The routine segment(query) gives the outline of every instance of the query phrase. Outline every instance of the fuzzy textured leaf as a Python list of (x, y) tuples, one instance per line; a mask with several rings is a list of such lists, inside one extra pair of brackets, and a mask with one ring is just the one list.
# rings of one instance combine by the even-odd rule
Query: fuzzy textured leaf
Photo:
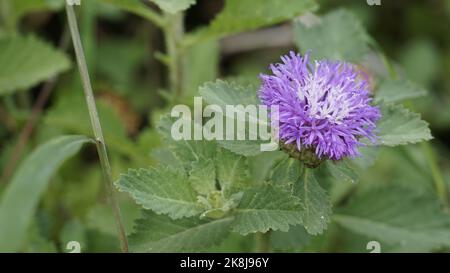
[(375, 101), (394, 102), (415, 98), (423, 96), (427, 94), (426, 90), (422, 88), (418, 85), (406, 80), (383, 80), (378, 88), (375, 92)]
[(352, 164), (349, 160), (345, 159), (338, 162), (332, 162), (328, 161), (326, 162), (326, 166), (331, 175), (338, 181), (342, 181), (350, 183), (354, 183), (358, 181), (358, 175), (351, 164)]
[(192, 163), (191, 168), (189, 175), (189, 181), (193, 189), (195, 189), (197, 193), (205, 195), (215, 190), (216, 190), (216, 168), (213, 160), (211, 159), (204, 161), (196, 161)]
[(270, 180), (274, 185), (285, 188), (291, 190), (300, 178), (301, 180), (302, 170), (301, 165), (302, 163), (295, 159), (294, 159), (287, 156), (281, 161), (273, 168)]
[(294, 26), (294, 39), (297, 45), (301, 49), (304, 54), (309, 50), (313, 58), (318, 59), (324, 58), (329, 59), (356, 62), (361, 61), (362, 57), (368, 52), (368, 44), (369, 38), (367, 34), (358, 19), (351, 13), (345, 10), (337, 10), (325, 15), (320, 22), (312, 26), (307, 27), (297, 20)]
[(400, 105), (386, 104), (382, 104), (380, 108), (381, 109), (382, 117), (377, 126), (377, 138), (378, 136), (377, 144), (391, 146), (410, 144), (432, 139), (432, 136), (427, 122), (422, 120), (419, 114), (411, 112)]
[(240, 203), (236, 210), (236, 219), (233, 225), (233, 230), (243, 235), (256, 232), (266, 232), (270, 229), (274, 230), (289, 231), (289, 225), (296, 225), (302, 223), (302, 212), (299, 198), (293, 196), (288, 192), (276, 187), (269, 185), (264, 185), (259, 187), (253, 188), (245, 191)]
[(220, 149), (218, 155), (216, 159), (217, 173), (217, 178), (221, 187), (226, 194), (231, 194), (248, 187), (249, 180), (248, 165), (247, 159), (243, 156), (237, 155), (229, 151), (224, 149)]
[(150, 209), (161, 214), (166, 214), (172, 218), (176, 219), (184, 217), (188, 217), (200, 214), (203, 211), (197, 201), (195, 192), (189, 183), (186, 175), (181, 171), (165, 166), (159, 166), (155, 168), (133, 170), (129, 170), (127, 174), (122, 175), (116, 184), (121, 191), (128, 192), (137, 203), (141, 205), (146, 209)]
[(196, 252), (219, 243), (229, 235), (229, 228), (233, 218), (231, 217), (208, 221), (206, 220), (201, 220), (197, 217), (173, 220), (166, 216), (162, 215), (158, 215), (150, 211), (144, 211), (141, 219), (137, 220), (134, 233), (129, 236), (130, 247), (133, 252)]
[(57, 50), (45, 42), (31, 35), (29, 36), (7, 36), (0, 38), (0, 67), (2, 67), (0, 74), (0, 96), (11, 93), (15, 91), (22, 90), (32, 87), (40, 82), (50, 78), (58, 74), (67, 70), (70, 66), (70, 62), (68, 58), (64, 53)]
[(218, 80), (214, 82), (209, 82), (200, 87), (199, 92), (203, 99), (210, 104), (214, 104), (220, 106), (224, 111), (227, 105), (258, 105), (257, 93), (254, 87), (250, 86), (244, 87), (232, 82), (227, 82), (222, 80)]
[(303, 174), (303, 179), (300, 179), (294, 190), (301, 200), (303, 209), (303, 224), (306, 230), (312, 235), (321, 234), (327, 227), (328, 222), (330, 221), (331, 207), (330, 199), (326, 192), (318, 183), (312, 170), (306, 170)]
[[(229, 123), (234, 125), (235, 130), (234, 135), (227, 131), (222, 140), (217, 141), (220, 146), (235, 153), (246, 156), (254, 156), (262, 153), (260, 144), (270, 142), (268, 141), (263, 141), (255, 134), (255, 141), (250, 138), (250, 132), (254, 132), (250, 130), (250, 127), (257, 128), (261, 124), (265, 124), (268, 122), (260, 118), (257, 106), (260, 104), (256, 96), (257, 92), (253, 86), (240, 86), (235, 83), (219, 80), (206, 83), (200, 88), (199, 92), (203, 99), (210, 104), (217, 105), (222, 109), (224, 118), (224, 126)], [(236, 125), (242, 117), (245, 118), (245, 127), (240, 132)], [(240, 108), (235, 108), (234, 111), (226, 111), (226, 105), (233, 106), (243, 106)], [(240, 140), (236, 137), (239, 133), (245, 135), (245, 140)], [(226, 140), (230, 137), (235, 140)], [(247, 109), (247, 106), (254, 107)]]
[(273, 152), (269, 152), (263, 153), (259, 155), (250, 157), (248, 158), (249, 166), (250, 177), (253, 181), (254, 184), (259, 184), (270, 179), (273, 169), (277, 164), (287, 156), (284, 152), (280, 151), (275, 151)]
[(210, 24), (207, 28), (203, 29), (189, 37), (189, 40), (194, 41), (213, 38), (219, 38), (233, 34), (279, 23), (302, 14), (306, 12), (316, 10), (317, 4), (312, 0), (305, 0), (301, 1), (293, 0), (286, 0), (282, 1), (274, 0), (267, 0), (255, 2), (254, 0), (226, 0), (225, 6), (221, 12)]
[(261, 142), (257, 140), (254, 141), (250, 140), (236, 140), (232, 141), (220, 140), (216, 142), (222, 147), (234, 153), (245, 156), (254, 156), (258, 155), (262, 153), (261, 148)]
[(411, 191), (410, 189), (396, 186), (390, 186), (368, 191), (357, 196), (345, 207), (339, 211), (332, 218), (342, 226), (352, 231), (396, 246), (400, 249), (436, 249), (443, 246), (450, 247), (450, 215), (442, 211), (439, 203), (435, 198)]
[(191, 163), (196, 161), (203, 160), (207, 160), (213, 158), (215, 158), (216, 154), (217, 147), (216, 143), (212, 141), (202, 140), (174, 140), (171, 135), (171, 128), (173, 124), (174, 119), (169, 116), (163, 116), (158, 124), (157, 128), (159, 132), (162, 136), (166, 143), (168, 144), (169, 148), (176, 158), (181, 161), (185, 168), (189, 171), (191, 167)]

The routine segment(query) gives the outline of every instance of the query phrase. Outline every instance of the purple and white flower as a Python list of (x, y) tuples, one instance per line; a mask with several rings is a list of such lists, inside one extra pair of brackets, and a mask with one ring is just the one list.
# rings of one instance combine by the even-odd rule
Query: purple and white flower
[(370, 89), (366, 75), (360, 71), (352, 64), (338, 61), (320, 60), (311, 62), (308, 54), (302, 56), (291, 51), (290, 55), (281, 56), (282, 63), (270, 65), (272, 75), (260, 75), (262, 83), (259, 92), (259, 97), (263, 104), (269, 107), (274, 105), (278, 106), (279, 114), (271, 117), (273, 122), (275, 118), (279, 125), (279, 140), (285, 145), (294, 146), (299, 153), (305, 150), (313, 152), (318, 159), (323, 159), (339, 160), (347, 156), (352, 157), (359, 155), (358, 147), (363, 146), (361, 139), (366, 138), (373, 142), (377, 140), (374, 134), (376, 123), (381, 116), (380, 111), (376, 106), (372, 106)]

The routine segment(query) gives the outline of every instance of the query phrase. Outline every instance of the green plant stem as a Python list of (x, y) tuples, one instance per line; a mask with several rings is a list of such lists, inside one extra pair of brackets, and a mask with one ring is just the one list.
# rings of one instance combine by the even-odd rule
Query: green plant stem
[(184, 34), (184, 15), (181, 11), (180, 13), (172, 14), (166, 13), (165, 16), (167, 24), (163, 28), (164, 32), (166, 47), (167, 48), (169, 75), (169, 83), (170, 89), (173, 93), (174, 100), (178, 99), (182, 96), (184, 87), (183, 88), (184, 77), (183, 79), (184, 69), (184, 51), (182, 46), (182, 42)]
[[(139, 8), (135, 9), (134, 8), (128, 9), (128, 11), (136, 14), (144, 18), (155, 25), (161, 28), (165, 27), (166, 22), (164, 17), (149, 7), (145, 9), (143, 9)], [(107, 2), (109, 1), (104, 1)]]
[(442, 174), (440, 170), (437, 162), (435, 153), (432, 146), (427, 142), (422, 142), (421, 146), (427, 158), (427, 161), (430, 167), (435, 186), (436, 193), (440, 201), (448, 208), (448, 197), (447, 193), (446, 184), (443, 178)]
[(258, 233), (256, 234), (257, 250), (258, 253), (266, 253), (270, 252), (270, 244), (271, 236), (271, 232), (270, 230), (264, 233)]
[(121, 248), (123, 252), (128, 252), (128, 243), (121, 217), (120, 210), (116, 199), (110, 165), (107, 153), (106, 144), (103, 135), (101, 125), (99, 119), (91, 84), (85, 57), (78, 28), (77, 22), (74, 10), (72, 6), (66, 3), (66, 10), (71, 34), (75, 51), (80, 74), (82, 80), (84, 92), (89, 112), (92, 127), (96, 142), (97, 149), (101, 165), (106, 186), (107, 193), (113, 212), (119, 237), (121, 244)]

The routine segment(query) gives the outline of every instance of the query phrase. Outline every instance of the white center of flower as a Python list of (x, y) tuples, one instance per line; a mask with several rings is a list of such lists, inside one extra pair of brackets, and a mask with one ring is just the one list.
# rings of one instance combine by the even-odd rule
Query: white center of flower
[(299, 98), (308, 106), (307, 113), (312, 117), (318, 119), (327, 119), (332, 122), (339, 124), (347, 117), (351, 110), (351, 94), (345, 91), (345, 86), (334, 86), (324, 81), (327, 79), (318, 77), (317, 74), (310, 74), (307, 78), (304, 85), (298, 89), (297, 93)]

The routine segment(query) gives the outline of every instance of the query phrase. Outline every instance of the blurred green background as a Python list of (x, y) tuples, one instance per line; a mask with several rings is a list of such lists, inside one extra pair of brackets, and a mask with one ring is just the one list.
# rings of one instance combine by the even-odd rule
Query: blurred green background
[[(414, 189), (415, 193), (425, 196), (434, 191), (435, 179), (441, 180), (450, 188), (450, 0), (398, 0), (394, 1), (382, 0), (380, 6), (371, 6), (362, 0), (320, 0), (317, 14), (321, 15), (338, 8), (346, 8), (357, 16), (400, 74), (410, 79), (429, 92), (426, 96), (408, 101), (407, 106), (422, 114), (423, 119), (429, 122), (434, 139), (428, 147), (421, 144), (391, 149), (381, 149), (376, 164), (363, 171), (359, 184), (341, 185), (331, 188), (331, 197), (336, 207), (345, 204), (349, 193), (364, 192), (368, 188), (390, 184)], [(165, 34), (153, 23), (102, 1), (85, 0), (77, 8), (81, 34), (106, 140), (110, 153), (114, 179), (129, 168), (145, 167), (160, 159), (161, 141), (153, 128), (160, 115), (170, 110), (172, 98), (168, 74), (161, 52), (166, 52)], [(66, 243), (73, 240), (81, 242), (83, 251), (120, 251), (110, 210), (107, 204), (95, 147), (87, 145), (81, 152), (66, 162), (51, 180), (39, 202), (21, 250), (25, 252), (67, 252)], [(18, 92), (3, 94), (0, 98), (0, 169), (2, 176), (0, 183), (0, 196), (20, 164), (33, 149), (53, 137), (68, 134), (92, 135), (89, 119), (75, 62), (71, 61), (50, 88), (48, 99), (41, 98), (47, 84), (43, 81)], [(266, 71), (270, 63), (278, 61), (279, 57), (295, 47), (292, 37), (292, 27), (288, 21), (264, 29), (276, 28), (276, 33), (262, 30), (257, 38), (248, 32), (222, 39), (212, 39), (199, 44), (184, 53), (184, 93), (178, 102), (191, 103), (199, 85), (206, 81), (223, 78), (258, 84), (258, 74)], [(12, 33), (30, 34), (74, 56), (61, 0), (30, 0), (23, 6), (10, 5), (16, 0), (0, 0), (2, 21), (0, 39)], [(312, 238), (299, 228), (287, 234), (276, 233), (273, 239), (274, 249), (281, 251), (347, 251), (366, 252), (365, 244), (370, 239), (333, 224), (324, 235)], [(193, 31), (209, 23), (224, 6), (222, 0), (197, 0), (196, 4), (185, 12), (185, 31)], [(119, 195), (127, 232), (131, 232), (134, 219), (139, 216), (139, 208), (125, 195)], [(210, 251), (251, 251), (253, 247), (251, 239), (231, 236), (224, 244)], [(34, 116), (36, 120), (25, 143), (19, 144), (19, 136), (28, 120)], [(41, 114), (33, 113), (33, 106), (40, 101)], [(432, 250), (425, 247), (415, 245), (406, 250)], [(7, 62), (0, 70), (14, 69)], [(155, 5), (149, 3), (148, 8), (157, 10)], [(18, 154), (17, 145), (24, 149)], [(24, 55), (23, 60), (32, 57)]]

